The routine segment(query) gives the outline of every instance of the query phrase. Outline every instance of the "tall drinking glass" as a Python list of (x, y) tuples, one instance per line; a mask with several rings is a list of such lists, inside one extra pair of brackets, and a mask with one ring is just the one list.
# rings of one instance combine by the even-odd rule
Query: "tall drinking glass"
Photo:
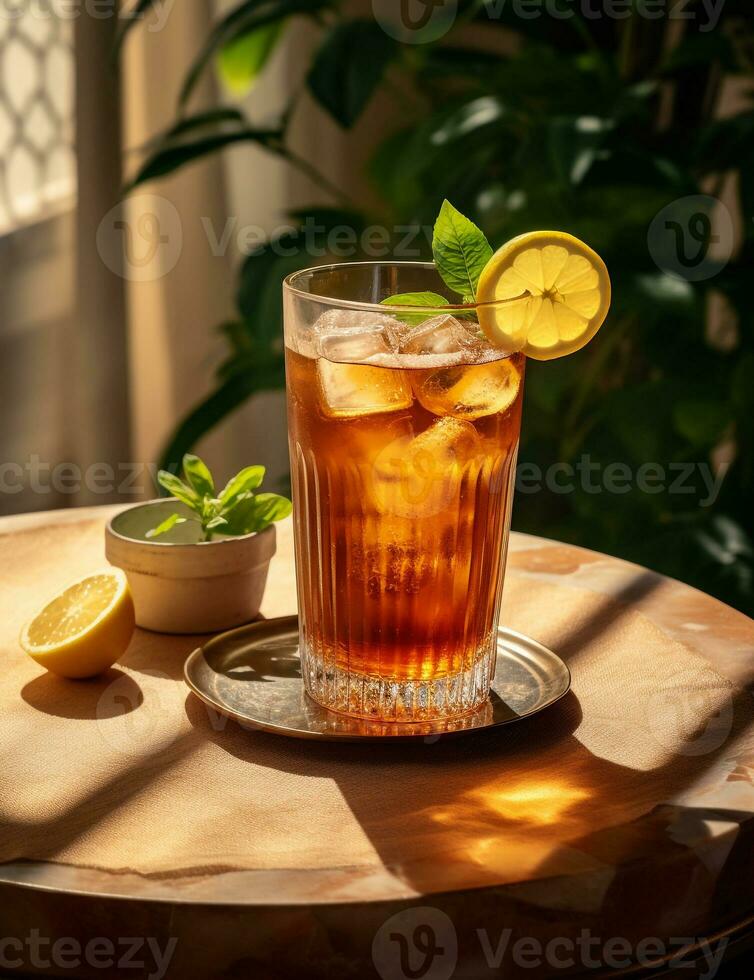
[(497, 631), (509, 529), (523, 389), (524, 357), (504, 355), (481, 337), (473, 307), (420, 308), (379, 305), (391, 295), (431, 291), (452, 301), (433, 264), (384, 262), (343, 264), (304, 270), (287, 278), (284, 285), (286, 365), (301, 657), (305, 689), (314, 700), (331, 710), (369, 719), (408, 721), (457, 717), (472, 711), (486, 701), (495, 667)]

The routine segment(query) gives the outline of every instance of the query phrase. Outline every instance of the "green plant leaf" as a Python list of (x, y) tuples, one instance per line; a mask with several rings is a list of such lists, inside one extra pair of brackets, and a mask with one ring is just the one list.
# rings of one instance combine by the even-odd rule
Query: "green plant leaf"
[(157, 144), (151, 156), (146, 159), (137, 171), (136, 175), (125, 187), (123, 193), (128, 194), (141, 184), (167, 175), (189, 163), (237, 143), (255, 143), (269, 148), (278, 143), (281, 135), (279, 130), (265, 130), (246, 127), (242, 129), (218, 133), (191, 140), (167, 138), (164, 142)]
[(372, 96), (388, 65), (397, 52), (397, 44), (374, 20), (356, 19), (337, 23), (326, 37), (316, 56), (307, 78), (308, 87), (317, 100), (342, 127), (350, 128), (359, 117)]
[(196, 512), (200, 513), (202, 508), (202, 501), (192, 488), (185, 483), (178, 477), (165, 469), (161, 469), (158, 473), (157, 479), (160, 486), (167, 490), (170, 495), (180, 500)]
[(449, 301), (444, 297), (439, 294), (429, 291), (422, 291), (397, 294), (387, 297), (380, 302), (384, 305), (418, 306), (428, 308), (445, 306), (449, 305)]
[(260, 28), (277, 23), (294, 14), (313, 14), (330, 5), (331, 0), (246, 0), (232, 10), (216, 24), (189, 70), (183, 84), (179, 99), (182, 106), (186, 103), (206, 67), (216, 52), (221, 50), (238, 38), (243, 37)]
[(256, 510), (256, 530), (263, 530), (272, 523), (285, 519), (292, 513), (292, 502), (286, 497), (273, 493), (256, 494), (254, 498)]
[(167, 518), (157, 526), (146, 533), (146, 538), (150, 539), (159, 536), (168, 532), (175, 526), (186, 522), (188, 518), (182, 517), (178, 513), (174, 513)]
[(234, 536), (256, 532), (263, 530), (274, 522), (281, 520), (288, 516), (292, 510), (292, 503), (286, 498), (273, 493), (263, 493), (246, 497), (233, 508), (228, 515), (228, 523), (223, 533)]
[(241, 128), (246, 127), (246, 118), (240, 110), (232, 107), (221, 107), (182, 118), (148, 145), (156, 145), (208, 126), (214, 126), (226, 124), (236, 124)]
[(228, 522), (226, 518), (220, 515), (215, 515), (204, 525), (206, 530), (213, 530), (217, 528), (227, 524)]
[(475, 297), (477, 284), (482, 271), (492, 255), (492, 249), (482, 231), (445, 199), (434, 227), (432, 248), (438, 271), (448, 287), (456, 291), (463, 297)]
[(381, 301), (381, 305), (394, 306), (415, 306), (423, 308), (421, 313), (414, 314), (403, 312), (396, 312), (396, 318), (409, 325), (418, 325), (430, 316), (437, 315), (443, 312), (442, 307), (450, 305), (448, 300), (440, 295), (433, 292), (428, 291), (399, 294), (387, 297)]
[(244, 495), (257, 489), (263, 481), (265, 473), (265, 466), (255, 465), (244, 468), (235, 476), (229, 480), (219, 497), (221, 513), (225, 514), (235, 506)]
[(499, 160), (501, 143), (518, 141), (514, 116), (499, 97), (489, 95), (469, 100), (459, 106), (455, 99), (432, 112), (423, 122), (400, 129), (384, 142), (371, 161), (370, 171), (382, 195), (386, 197), (402, 221), (407, 213), (424, 223), (434, 222), (445, 196), (452, 195), (457, 200), (475, 200), (474, 186), (478, 183), (480, 191), (488, 189), (488, 173), (494, 172)]
[(240, 96), (247, 93), (263, 70), (282, 35), (285, 21), (281, 20), (260, 27), (236, 38), (223, 47), (218, 56), (218, 69), (222, 82), (233, 95)]
[(189, 484), (200, 498), (213, 498), (215, 494), (215, 485), (210, 470), (200, 458), (193, 454), (188, 453), (183, 456), (182, 465), (184, 474)]

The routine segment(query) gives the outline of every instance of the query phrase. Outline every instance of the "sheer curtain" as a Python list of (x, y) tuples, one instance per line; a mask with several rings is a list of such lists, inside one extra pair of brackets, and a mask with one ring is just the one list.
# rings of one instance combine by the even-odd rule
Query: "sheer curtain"
[[(133, 255), (125, 261), (130, 352), (129, 364), (134, 458), (142, 464), (154, 463), (178, 419), (212, 389), (214, 370), (224, 355), (224, 344), (216, 327), (231, 314), (235, 286), (230, 251), (217, 255), (208, 228), (222, 230), (228, 210), (224, 164), (218, 155), (192, 165), (135, 193), (126, 203), (125, 216)], [(162, 26), (152, 17), (133, 29), (127, 40), (123, 60), (124, 147), (127, 172), (133, 171), (147, 142), (175, 121), (177, 96), (184, 73), (207, 36), (212, 19), (212, 3), (194, 0), (189, 4), (174, 4)], [(227, 435), (222, 430), (210, 439), (210, 461), (223, 466), (227, 461)], [(196, 96), (197, 107), (215, 104), (218, 95), (210, 72)], [(154, 492), (146, 470), (141, 481), (146, 493)]]
[[(248, 224), (269, 232), (289, 221), (288, 210), (323, 200), (317, 188), (265, 152), (245, 145), (194, 164), (118, 203), (122, 183), (133, 173), (149, 140), (175, 120), (177, 96), (184, 73), (206, 38), (213, 20), (237, 0), (195, 0), (163, 4), (130, 31), (120, 64), (120, 84), (111, 56), (117, 20), (90, 16), (81, 4), (77, 18), (55, 15), (56, 4), (40, 19), (44, 4), (18, 5), (19, 16), (0, 15), (0, 77), (9, 81), (0, 96), (0, 515), (153, 495), (153, 465), (177, 421), (214, 387), (214, 371), (227, 353), (217, 326), (231, 315), (241, 255), (237, 242)], [(268, 466), (270, 489), (283, 481), (288, 467), (283, 393), (259, 394), (198, 446), (222, 478), (233, 468), (258, 461)], [(336, 183), (362, 191), (357, 177), (366, 145), (361, 132), (346, 135), (308, 100), (294, 118), (294, 138), (299, 154), (311, 154)], [(244, 107), (255, 124), (275, 121), (305, 71), (317, 30), (294, 24)], [(197, 110), (223, 100), (209, 70), (191, 106)], [(373, 129), (373, 119), (364, 119), (361, 129)]]
[(0, 416), (0, 514), (118, 499), (123, 465), (130, 453), (124, 281), (118, 268), (104, 266), (97, 245), (97, 231), (103, 215), (118, 197), (120, 182), (119, 91), (110, 59), (116, 20), (73, 15), (54, 4), (5, 5), (0, 18), (0, 70), (4, 83), (0, 99), (0, 382), (2, 409)]
[[(262, 149), (250, 144), (228, 149), (222, 155), (190, 166), (175, 176), (155, 183), (131, 202), (129, 224), (136, 228), (143, 215), (156, 214), (165, 233), (180, 237), (180, 249), (165, 245), (166, 273), (150, 282), (128, 282), (133, 433), (136, 458), (154, 461), (177, 419), (212, 389), (214, 369), (224, 357), (225, 347), (216, 327), (232, 314), (245, 230), (252, 226), (269, 234), (290, 222), (289, 210), (322, 201), (322, 193), (314, 184)], [(124, 63), (125, 140), (127, 148), (136, 148), (174, 121), (177, 95), (186, 69), (204, 41), (212, 21), (237, 5), (238, 0), (204, 0), (174, 7), (162, 30), (149, 31), (149, 21), (131, 33)], [(256, 395), (196, 447), (221, 476), (252, 462), (265, 464), (268, 471), (266, 487), (278, 489), (287, 479), (288, 461), (284, 392), (266, 392)], [(318, 40), (317, 30), (303, 22), (291, 22), (280, 45), (242, 107), (254, 126), (275, 125), (308, 68), (308, 55)], [(349, 138), (309, 100), (300, 107), (294, 120), (293, 137), (300, 154), (316, 154), (317, 165), (344, 187), (353, 185), (362, 166), (348, 146), (364, 148), (359, 136)], [(191, 105), (192, 111), (230, 99), (223, 94), (209, 70)]]
[(66, 496), (44, 471), (51, 463), (74, 457), (73, 421), (74, 410), (67, 384), (72, 369), (71, 340), (75, 319), (76, 237), (75, 217), (76, 171), (74, 151), (74, 25), (19, 5), (14, 11), (6, 4), (0, 19), (0, 169), (0, 431), (0, 514), (59, 506)]
[[(222, 160), (207, 161), (118, 206), (121, 185), (138, 148), (173, 119), (180, 77), (205, 37), (211, 20), (210, 3), (173, 5), (160, 22), (151, 17), (133, 30), (127, 42), (119, 86), (112, 55), (117, 22), (114, 17), (66, 16), (53, 4), (18, 5), (0, 13), (0, 74), (5, 82), (0, 97), (0, 515), (138, 497), (136, 492), (153, 493), (149, 468), (178, 418), (211, 386), (213, 367), (222, 354), (220, 338), (211, 329), (228, 314), (233, 288), (229, 257), (213, 256), (203, 221), (221, 224), (227, 209)], [(202, 98), (215, 97), (209, 80)]]

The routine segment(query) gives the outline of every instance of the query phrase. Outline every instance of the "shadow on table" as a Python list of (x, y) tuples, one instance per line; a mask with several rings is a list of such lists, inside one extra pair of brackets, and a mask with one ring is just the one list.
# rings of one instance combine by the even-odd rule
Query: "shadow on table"
[[(137, 709), (144, 702), (140, 687), (129, 675), (116, 668), (111, 668), (99, 677), (85, 680), (68, 680), (47, 672), (27, 683), (21, 691), (21, 696), (26, 703), (37, 710), (53, 716), (79, 720), (101, 720), (129, 713)], [(116, 700), (105, 696), (112, 685), (117, 683), (120, 697)]]
[[(752, 871), (752, 856), (742, 858), (741, 842), (750, 842), (751, 812), (732, 808), (697, 806), (676, 802), (689, 787), (697, 786), (752, 724), (752, 698), (743, 690), (731, 698), (730, 727), (699, 755), (687, 752), (682, 744), (670, 746), (662, 764), (652, 769), (634, 769), (595, 755), (574, 735), (582, 720), (579, 699), (572, 693), (550, 709), (510, 727), (435, 743), (343, 744), (290, 740), (269, 734), (244, 731), (232, 721), (220, 727), (205, 706), (191, 695), (185, 708), (196, 730), (242, 761), (302, 776), (334, 780), (360, 828), (389, 870), (420, 893), (620, 869), (605, 881), (601, 903), (631, 909), (647, 935), (656, 935), (658, 908), (689, 908), (701, 915), (707, 891), (712, 891), (720, 869), (708, 867), (706, 856), (694, 850), (710, 838), (709, 820), (744, 824), (723, 875), (733, 859)], [(625, 589), (559, 644), (558, 650), (570, 663), (639, 597), (649, 594), (662, 580), (651, 573), (638, 573)], [(660, 894), (647, 894), (647, 881), (637, 870), (648, 860), (671, 870)], [(612, 733), (616, 751), (623, 749), (632, 732), (623, 728)], [(698, 717), (698, 731), (704, 731), (711, 717)], [(716, 775), (718, 784), (731, 777)]]
[[(128, 650), (118, 663), (136, 672), (150, 674), (161, 673), (174, 680), (182, 680), (184, 664), (188, 656), (196, 649), (219, 635), (215, 633), (203, 634), (165, 634), (137, 628)], [(264, 622), (265, 616), (260, 616), (252, 622)]]
[[(241, 761), (287, 773), (333, 781), (385, 867), (421, 894), (507, 882), (566, 876), (584, 870), (622, 868), (606, 881), (600, 903), (633, 909), (649, 935), (656, 935), (658, 900), (636, 869), (658, 854), (670, 872), (662, 893), (663, 908), (703, 902), (698, 888), (710, 886), (720, 873), (728, 882), (751, 880), (753, 872), (749, 811), (684, 805), (672, 802), (722, 760), (752, 723), (751, 697), (744, 691), (732, 698), (731, 730), (705, 754), (691, 755), (672, 750), (660, 767), (646, 771), (618, 765), (589, 751), (575, 735), (582, 721), (580, 702), (573, 693), (543, 713), (506, 728), (435, 743), (347, 744), (307, 742), (246, 731), (229, 721), (220, 727), (202, 703), (190, 695), (185, 708), (194, 732), (134, 763), (133, 770), (94, 792), (84, 806), (54, 821), (58, 847), (98, 822), (105, 801), (123, 803), (209, 740)], [(704, 854), (697, 857), (689, 880), (689, 850), (708, 833), (708, 822), (718, 820), (744, 824), (730, 855), (709, 868)], [(622, 613), (618, 604), (603, 610), (558, 647), (571, 663), (578, 658), (580, 648)], [(24, 698), (40, 710), (53, 710), (54, 681), (40, 678), (25, 687)], [(126, 659), (134, 670), (156, 669), (143, 645)], [(168, 646), (177, 666), (195, 641), (185, 637)], [(628, 598), (650, 591), (657, 578), (638, 576)], [(77, 706), (79, 713), (96, 707), (98, 696), (93, 686), (90, 703)], [(34, 831), (41, 846), (49, 829), (43, 822)], [(735, 778), (751, 781), (740, 768)], [(699, 717), (700, 730), (710, 719)]]
[(119, 662), (122, 666), (139, 673), (144, 673), (153, 675), (157, 673), (174, 680), (182, 680), (184, 663), (191, 652), (211, 638), (211, 635), (174, 635), (158, 633), (143, 629), (137, 628), (131, 643), (126, 653)]
[[(551, 709), (508, 728), (435, 743), (349, 744), (302, 741), (243, 730), (232, 721), (220, 732), (202, 702), (190, 694), (186, 712), (196, 730), (242, 761), (310, 779), (333, 780), (357, 823), (387, 870), (419, 894), (445, 893), (507, 883), (547, 880), (555, 883), (548, 894), (558, 915), (576, 914), (589, 921), (581, 903), (586, 902), (590, 913), (612, 915), (628, 911), (632, 920), (625, 927), (640, 937), (661, 935), (669, 910), (683, 922), (696, 921), (701, 934), (713, 922), (706, 910), (721, 881), (727, 882), (726, 902), (738, 895), (742, 912), (746, 907), (746, 881), (754, 880), (751, 812), (730, 808), (695, 806), (669, 802), (704, 775), (725, 750), (721, 748), (703, 757), (675, 757), (653, 771), (634, 770), (594, 756), (573, 734), (582, 719), (578, 699), (571, 693)], [(732, 852), (717, 867), (699, 847), (711, 837), (710, 820), (741, 825)], [(750, 725), (749, 706), (737, 698), (733, 739)], [(646, 867), (660, 871), (659, 887), (648, 886)], [(582, 874), (587, 884), (564, 887), (556, 882), (577, 881)]]

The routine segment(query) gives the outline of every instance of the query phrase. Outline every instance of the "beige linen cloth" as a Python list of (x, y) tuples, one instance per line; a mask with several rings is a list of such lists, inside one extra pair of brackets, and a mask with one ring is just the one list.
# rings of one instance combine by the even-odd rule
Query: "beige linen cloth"
[[(525, 538), (510, 560), (503, 615), (505, 624), (537, 638), (567, 658), (573, 673), (573, 690), (557, 707), (498, 733), (434, 743), (380, 745), (303, 742), (245, 730), (209, 712), (184, 686), (181, 666), (198, 639), (137, 632), (124, 661), (98, 681), (70, 682), (48, 675), (21, 652), (16, 639), (20, 626), (56, 588), (103, 565), (103, 519), (87, 519), (0, 535), (0, 862), (33, 859), (162, 877), (194, 875), (236, 869), (385, 868), (420, 890), (441, 861), (446, 885), (513, 881), (611, 861), (622, 837), (603, 833), (698, 792), (709, 797), (728, 776), (730, 758), (750, 723), (750, 707), (732, 681), (637, 610), (642, 581), (626, 603), (569, 584), (569, 565), (580, 552), (562, 546), (528, 551)], [(295, 612), (290, 523), (281, 528), (263, 612), (270, 616)], [(728, 728), (715, 738), (719, 722)]]

